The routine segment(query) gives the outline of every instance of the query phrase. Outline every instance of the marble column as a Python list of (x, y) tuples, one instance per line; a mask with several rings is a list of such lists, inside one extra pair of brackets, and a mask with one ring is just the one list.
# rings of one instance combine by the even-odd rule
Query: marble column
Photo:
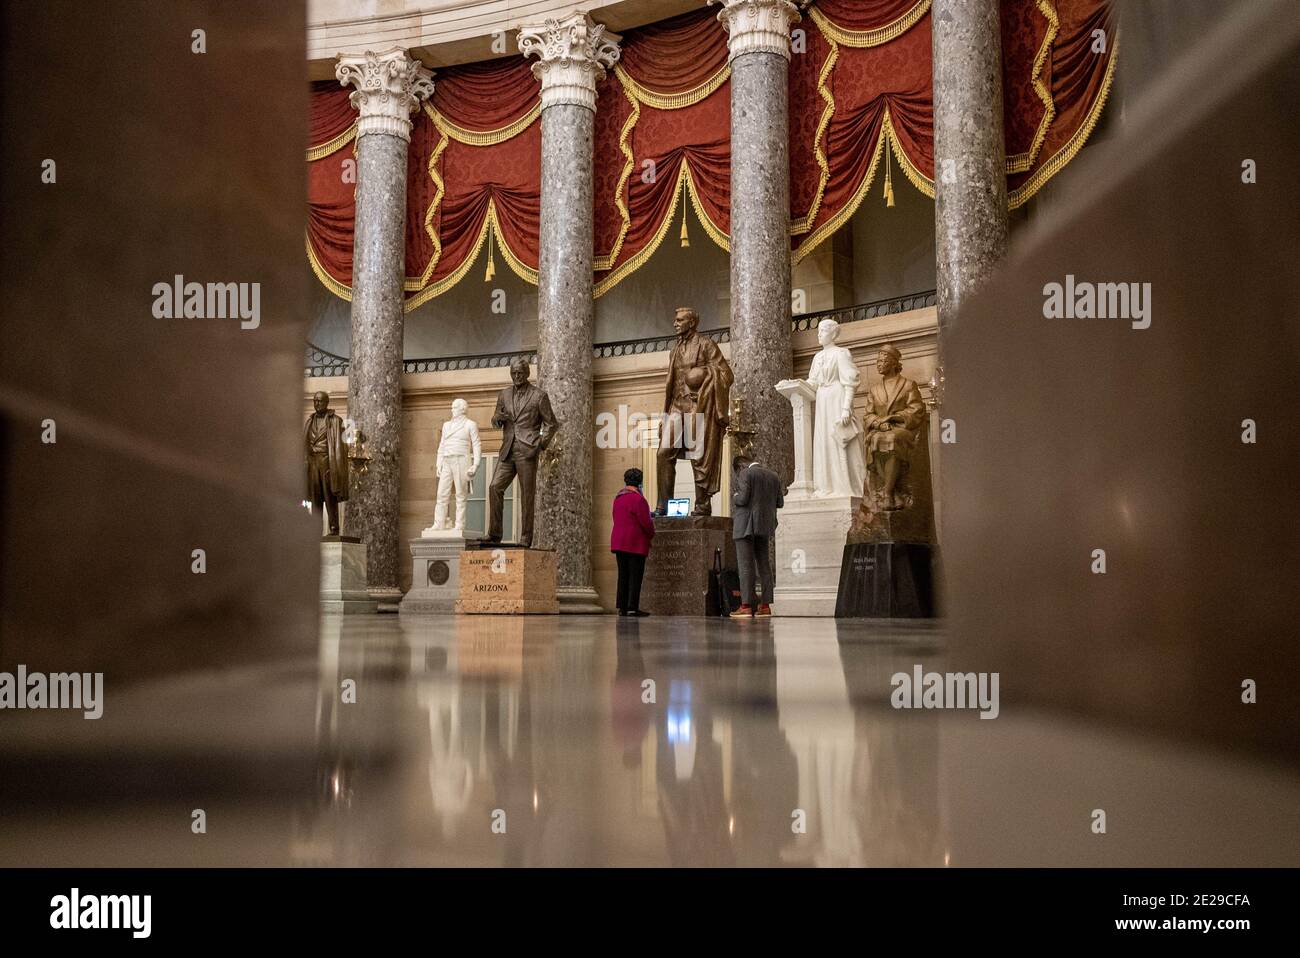
[(940, 332), (949, 327), (964, 299), (980, 286), (1006, 251), (1008, 230), (999, 9), (999, 0), (934, 0), (931, 10), (933, 67), (937, 303)]
[(402, 594), (398, 584), (399, 542), (401, 389), (403, 352), (403, 291), (407, 153), (411, 126), (409, 115), (434, 90), (429, 71), (399, 48), (381, 54), (339, 55), (335, 73), (342, 85), (354, 87), (349, 100), (359, 112), (356, 143), (357, 175), (351, 313), (351, 352), (349, 372), (348, 414), (365, 436), (365, 446), (372, 458), (366, 476), (352, 470), (344, 534), (362, 537), (367, 547), (367, 583), (370, 595), (394, 612)]
[(550, 450), (543, 454), (538, 483), (534, 546), (557, 552), (557, 590), (561, 612), (602, 612), (592, 581), (591, 548), (594, 425), (592, 387), (593, 307), (593, 147), (596, 82), (619, 57), (615, 39), (581, 13), (567, 18), (521, 28), (518, 43), (522, 54), (539, 58), (532, 69), (541, 82), (541, 192), (538, 300), (538, 383), (547, 392), (560, 427)]
[(793, 478), (792, 426), (789, 402), (775, 391), (775, 383), (792, 377), (790, 240), (789, 235), (788, 67), (791, 54), (790, 29), (801, 18), (795, 4), (785, 0), (709, 0), (723, 6), (717, 17), (728, 33), (731, 71), (731, 174), (730, 361), (736, 377), (731, 396), (745, 399), (746, 417), (755, 430), (754, 457), (777, 472), (787, 485)]

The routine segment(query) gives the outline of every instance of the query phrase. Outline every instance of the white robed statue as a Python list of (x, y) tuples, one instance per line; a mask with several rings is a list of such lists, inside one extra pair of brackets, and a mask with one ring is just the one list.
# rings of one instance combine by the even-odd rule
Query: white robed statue
[(827, 318), (818, 325), (818, 339), (823, 348), (813, 359), (807, 383), (816, 391), (813, 436), (813, 495), (817, 497), (836, 496), (862, 497), (865, 478), (865, 458), (860, 429), (853, 413), (853, 402), (861, 378), (849, 349), (836, 344), (840, 324)]

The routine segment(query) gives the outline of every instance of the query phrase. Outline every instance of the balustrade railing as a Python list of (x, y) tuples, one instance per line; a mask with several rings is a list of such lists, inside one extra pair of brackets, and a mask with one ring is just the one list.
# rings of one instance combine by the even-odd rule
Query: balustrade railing
[[(814, 329), (824, 319), (833, 319), (842, 324), (862, 321), (936, 305), (936, 291), (927, 291), (875, 302), (797, 315), (792, 318), (792, 330)], [(517, 358), (525, 358), (531, 363), (536, 361), (536, 350), (524, 350), (512, 352), (408, 359), (403, 361), (404, 373), (438, 372), (507, 367)], [(652, 353), (670, 350), (677, 336), (669, 335), (597, 344), (592, 348), (595, 359)], [(305, 373), (307, 377), (346, 376), (349, 360), (307, 343)], [(700, 331), (701, 335), (721, 344), (729, 341), (730, 329), (725, 327)]]

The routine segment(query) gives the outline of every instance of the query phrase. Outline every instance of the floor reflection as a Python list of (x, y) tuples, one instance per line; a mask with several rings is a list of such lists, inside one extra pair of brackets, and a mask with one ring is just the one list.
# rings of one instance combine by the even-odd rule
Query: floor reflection
[[(325, 616), (316, 658), (237, 672), (192, 674), (108, 695), (104, 719), (89, 723), (50, 713), (7, 713), (0, 753), (0, 865), (856, 866), (1298, 864), (1293, 822), (1300, 781), (1295, 772), (1155, 739), (1005, 708), (995, 722), (972, 713), (894, 710), (889, 703), (893, 673), (952, 668), (943, 631), (932, 623), (775, 619), (763, 621), (594, 617), (407, 617)], [(1104, 807), (1115, 827), (1099, 840), (1088, 828), (1090, 809)], [(209, 833), (190, 835), (190, 811), (206, 810)]]
[[(938, 864), (937, 722), (903, 722), (887, 707), (888, 675), (935, 651), (935, 629), (894, 630), (812, 619), (737, 623), (702, 621), (475, 617), (331, 618), (322, 640), (319, 733), (322, 762), (316, 810), (300, 823), (302, 863), (374, 864), (388, 855), (401, 864), (608, 864), (727, 866)], [(342, 701), (348, 678), (357, 681), (357, 702)]]

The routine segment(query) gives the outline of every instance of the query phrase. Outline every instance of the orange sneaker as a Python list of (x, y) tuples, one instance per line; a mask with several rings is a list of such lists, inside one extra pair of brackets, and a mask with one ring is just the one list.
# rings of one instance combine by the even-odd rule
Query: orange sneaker
[(753, 616), (753, 609), (747, 604), (741, 604), (734, 612), (730, 613), (730, 618), (747, 618)]
[(771, 617), (772, 613), (770, 605), (765, 603), (759, 605), (755, 614), (757, 616), (764, 616)]

